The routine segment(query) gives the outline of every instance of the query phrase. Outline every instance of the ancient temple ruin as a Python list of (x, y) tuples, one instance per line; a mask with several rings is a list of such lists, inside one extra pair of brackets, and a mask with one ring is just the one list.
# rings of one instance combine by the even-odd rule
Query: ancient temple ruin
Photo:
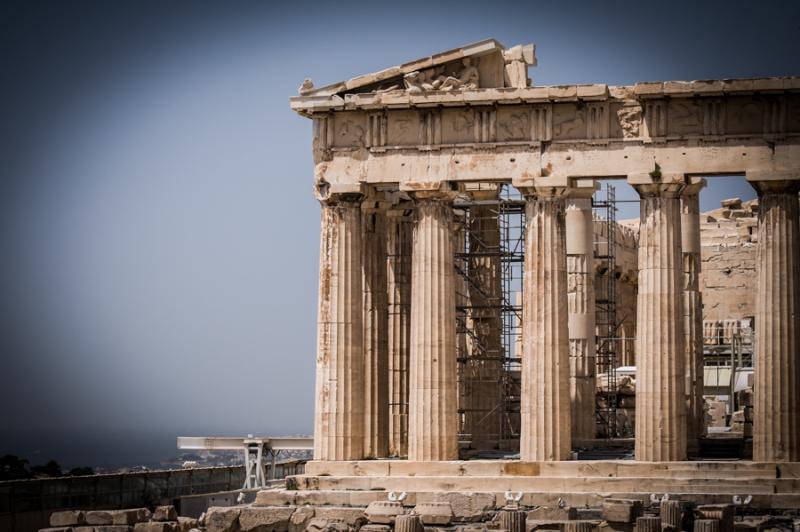
[[(798, 195), (800, 180), (800, 78), (643, 82), (628, 86), (589, 85), (535, 86), (528, 77), (528, 67), (537, 65), (533, 44), (507, 48), (491, 39), (320, 88), (306, 79), (290, 107), (313, 122), (314, 191), (322, 207), (314, 459), (294, 481), (300, 490), (405, 491), (569, 491), (567, 479), (587, 473), (596, 491), (627, 492), (649, 489), (697, 491), (699, 479), (728, 482), (749, 471), (770, 494), (798, 494), (800, 471), (800, 358), (798, 342)], [(703, 388), (704, 323), (701, 226), (707, 231), (710, 214), (701, 221), (698, 196), (708, 176), (744, 176), (759, 194), (746, 235), (752, 242), (754, 331), (753, 461), (721, 465), (687, 460), (705, 434)], [(615, 366), (635, 366), (635, 461), (593, 463), (574, 459), (575, 442), (597, 438), (597, 393), (604, 349), (599, 301), (612, 297), (602, 281), (599, 239), (622, 253), (610, 273), (620, 282), (613, 326), (626, 341), (614, 344)], [(641, 214), (636, 226), (604, 225), (593, 200), (601, 180), (624, 179), (639, 193)], [(503, 460), (468, 460), (495, 451)], [(714, 310), (726, 305), (724, 295), (714, 294)], [(635, 485), (634, 478), (649, 478), (647, 489)], [(538, 485), (544, 475), (562, 480)]]
[[(313, 461), (293, 461), (284, 486), (265, 486), (276, 475), (275, 449), (295, 448), (290, 438), (236, 439), (246, 447), (246, 490), (210, 495), (212, 507), (194, 519), (178, 517), (174, 508), (52, 513), (50, 532), (146, 532), (203, 528), (209, 532), (420, 532), (427, 531), (706, 532), (800, 530), (800, 203), (800, 78), (643, 82), (628, 86), (589, 85), (535, 86), (527, 76), (536, 59), (533, 45), (506, 47), (488, 40), (324, 87), (305, 79), (290, 108), (313, 121), (314, 192), (321, 205), (320, 260)], [(719, 209), (700, 213), (699, 194), (711, 176), (744, 176), (757, 192), (758, 200), (725, 199)], [(615, 220), (614, 190), (608, 180), (625, 180), (640, 196), (639, 220)], [(708, 454), (713, 441), (741, 443), (733, 456)], [(271, 448), (270, 474), (260, 458)]]

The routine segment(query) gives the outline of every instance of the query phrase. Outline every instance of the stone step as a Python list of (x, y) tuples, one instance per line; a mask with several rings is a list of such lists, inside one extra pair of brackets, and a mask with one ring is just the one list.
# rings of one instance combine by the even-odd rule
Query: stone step
[[(388, 491), (304, 490), (271, 489), (259, 491), (254, 506), (315, 505), (346, 506), (366, 507), (372, 501), (385, 501), (388, 497)], [(579, 493), (568, 491), (556, 491), (538, 492), (525, 490), (519, 503), (525, 507), (543, 506), (556, 507), (562, 502), (568, 506), (583, 508), (599, 508), (605, 498), (626, 499), (640, 499), (646, 505), (650, 503), (650, 493), (608, 491), (600, 493)], [(768, 494), (748, 493), (754, 496), (750, 507), (781, 509), (800, 508), (800, 493), (784, 494)], [(697, 504), (727, 504), (732, 502), (732, 495), (721, 493), (686, 493), (672, 490), (669, 497), (674, 500), (691, 501)], [(406, 492), (407, 496), (403, 501), (404, 506), (411, 508), (419, 502), (430, 502), (452, 497), (454, 492), (434, 492), (426, 491)], [(495, 507), (500, 508), (506, 505), (505, 491), (481, 491), (471, 492), (455, 492), (475, 496), (489, 495), (495, 498)]]
[(549, 462), (523, 462), (516, 460), (483, 460), (432, 462), (413, 462), (405, 460), (364, 460), (360, 461), (310, 461), (305, 465), (306, 475), (329, 476), (377, 476), (381, 477), (414, 476), (419, 472), (424, 472), (426, 477), (494, 476), (553, 477), (656, 478), (717, 478), (721, 479), (744, 478), (755, 479), (800, 478), (800, 463), (758, 463), (746, 461), (641, 462), (617, 460), (594, 460)]
[(621, 477), (559, 477), (529, 476), (390, 476), (386, 477), (372, 476), (331, 476), (299, 475), (290, 478), (287, 486), (302, 490), (409, 491), (532, 491), (543, 492), (554, 491), (580, 493), (587, 492), (676, 493), (760, 494), (781, 493), (800, 493), (800, 479), (778, 479), (753, 476), (745, 478)]

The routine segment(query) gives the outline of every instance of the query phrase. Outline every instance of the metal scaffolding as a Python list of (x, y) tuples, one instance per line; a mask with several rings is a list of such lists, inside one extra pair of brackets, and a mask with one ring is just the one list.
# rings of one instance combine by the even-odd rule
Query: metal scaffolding
[[(519, 343), (521, 336), (522, 312), (522, 279), (525, 214), (525, 202), (521, 195), (509, 185), (499, 185), (497, 198), (476, 200), (469, 197), (459, 197), (454, 204), (458, 240), (455, 253), (456, 285), (457, 355), (458, 364), (460, 439), (471, 440), (470, 425), (480, 427), (481, 432), (495, 440), (497, 449), (509, 449), (509, 443), (519, 439), (520, 363)], [(496, 395), (489, 394), (490, 402), (475, 400), (482, 392), (485, 400), (486, 390), (497, 390)], [(489, 327), (497, 330), (499, 324), (499, 334), (488, 332)], [(495, 272), (487, 274), (487, 263)]]
[[(616, 244), (616, 204), (615, 189), (610, 183), (604, 183), (595, 193), (592, 199), (593, 216), (596, 224), (600, 224), (599, 239), (594, 242), (594, 251), (595, 264), (600, 274), (595, 284), (596, 304), (596, 368), (598, 377), (605, 376), (605, 383), (598, 382), (598, 398), (596, 406), (596, 415), (600, 434), (610, 438), (618, 436), (617, 423), (617, 377), (618, 327), (616, 301), (617, 297)], [(599, 231), (595, 231), (596, 239)]]
[(755, 335), (753, 318), (745, 318), (740, 320), (725, 320), (713, 322), (718, 326), (712, 328), (709, 335), (704, 335), (703, 340), (704, 382), (713, 395), (728, 395), (727, 402), (728, 414), (732, 415), (741, 405), (736, 404), (737, 384), (744, 386), (744, 383), (737, 383), (737, 375), (740, 372), (752, 371), (754, 359), (754, 339)]
[[(454, 202), (457, 240), (455, 252), (457, 343), (460, 437), (461, 441), (469, 441), (471, 437), (467, 416), (476, 414), (479, 420), (493, 419), (492, 426), (480, 425), (482, 430), (497, 436), (501, 449), (513, 446), (519, 440), (520, 370), (522, 315), (522, 289), (524, 254), (525, 202), (517, 190), (508, 185), (501, 185), (496, 199), (477, 200), (464, 196)], [(619, 436), (617, 424), (617, 370), (620, 339), (617, 315), (616, 222), (616, 201), (614, 187), (606, 183), (594, 195), (592, 205), (595, 222), (602, 226), (595, 244), (595, 262), (600, 273), (596, 285), (596, 354), (597, 374), (603, 376), (596, 408), (599, 432), (610, 438)], [(499, 291), (484, 286), (485, 273), (475, 266), (488, 257), (499, 262), (500, 280)], [(472, 318), (477, 314), (499, 316), (501, 334), (498, 342), (487, 345), (485, 331), (478, 330), (486, 323)], [(496, 403), (477, 405), (471, 399), (482, 382), (500, 388)], [(480, 218), (495, 219), (500, 238), (489, 239), (476, 228), (485, 227)], [(501, 374), (488, 383), (480, 371), (486, 363), (502, 364)], [(499, 411), (501, 416), (490, 415)]]

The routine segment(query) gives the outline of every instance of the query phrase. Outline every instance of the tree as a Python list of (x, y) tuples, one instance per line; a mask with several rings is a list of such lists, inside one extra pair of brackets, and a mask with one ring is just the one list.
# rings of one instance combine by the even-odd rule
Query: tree
[(64, 476), (60, 465), (56, 461), (51, 459), (43, 465), (34, 466), (30, 469), (34, 476), (59, 477)]
[(14, 480), (31, 478), (32, 474), (29, 468), (29, 464), (28, 460), (22, 459), (14, 455), (8, 454), (0, 457), (0, 480)]

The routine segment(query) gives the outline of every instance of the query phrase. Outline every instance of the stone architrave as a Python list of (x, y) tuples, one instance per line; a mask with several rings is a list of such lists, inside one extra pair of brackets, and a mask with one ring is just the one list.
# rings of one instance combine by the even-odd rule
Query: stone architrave
[(329, 195), (322, 200), (319, 293), (315, 423), (314, 428), (314, 459), (319, 460), (354, 460), (363, 458), (364, 442), (364, 376), (362, 276), (362, 218), (359, 194)]
[(411, 299), (410, 349), (408, 458), (412, 461), (430, 461), (453, 460), (458, 458), (456, 367), (455, 295), (452, 215), (451, 196), (436, 192), (416, 192), (416, 217), (413, 234)]
[(594, 439), (596, 432), (595, 407), (596, 368), (595, 331), (594, 250), (593, 217), (591, 201), (592, 187), (576, 197), (574, 192), (567, 201), (565, 218), (566, 228), (567, 283), (570, 385), (572, 439)]
[(758, 223), (755, 343), (755, 367), (753, 435), (753, 460), (761, 462), (800, 462), (800, 345), (797, 338), (800, 333), (800, 231), (798, 196), (800, 181), (757, 181), (750, 183), (757, 189), (759, 200)]
[(551, 461), (568, 459), (571, 451), (571, 421), (569, 387), (568, 323), (564, 199), (567, 187), (535, 187), (523, 190), (526, 200), (525, 254), (523, 296), (523, 334), (520, 455), (523, 461)]
[(411, 289), (411, 264), (413, 219), (400, 209), (387, 212), (387, 229), (386, 236), (387, 252), (388, 328), (390, 420), (389, 429), (389, 455), (397, 457), (408, 456), (408, 418), (409, 386), (408, 382), (409, 368)]
[(386, 211), (377, 205), (370, 205), (368, 209), (364, 200), (362, 207), (363, 318), (364, 328), (364, 408), (365, 412), (364, 441), (364, 457), (369, 458), (382, 458), (388, 456), (389, 428), (389, 387), (388, 330), (386, 247)]
[(683, 300), (685, 347), (685, 388), (687, 412), (687, 439), (696, 449), (699, 439), (705, 432), (704, 413), (703, 384), (704, 373), (702, 323), (702, 295), (700, 289), (701, 251), (699, 217), (699, 193), (706, 183), (704, 179), (696, 179), (685, 187), (681, 200), (681, 240), (683, 267)]
[(639, 285), (637, 305), (637, 347), (635, 455), (637, 461), (677, 461), (686, 459), (686, 437), (685, 364), (682, 290), (683, 276), (681, 249), (681, 231), (680, 198), (685, 183), (676, 180), (660, 183), (633, 185), (640, 196)]

